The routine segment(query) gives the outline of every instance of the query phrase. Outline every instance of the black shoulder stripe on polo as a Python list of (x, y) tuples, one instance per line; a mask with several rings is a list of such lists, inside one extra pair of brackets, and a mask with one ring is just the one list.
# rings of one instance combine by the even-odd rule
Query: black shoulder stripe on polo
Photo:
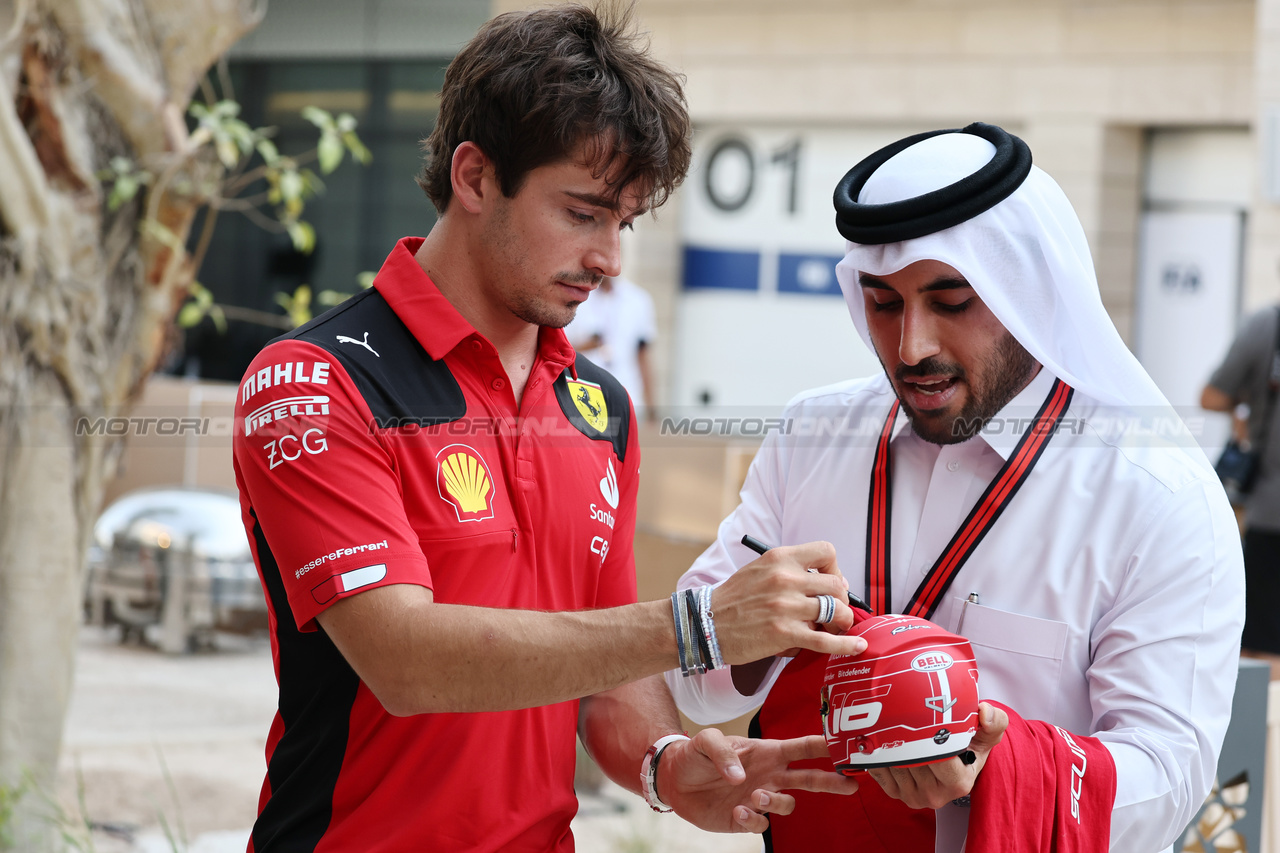
[(625, 461), (629, 439), (630, 419), (630, 399), (624, 387), (609, 373), (579, 353), (575, 360), (576, 381), (567, 369), (558, 377), (553, 387), (560, 406), (566, 417), (575, 428), (591, 439), (611, 442), (619, 462)]
[(434, 361), (379, 293), (371, 287), (279, 339), (297, 339), (316, 345), (333, 355), (351, 377), (370, 409), (379, 428), (384, 429), (410, 425), (425, 426), (447, 423), (461, 419), (466, 414), (466, 401), (459, 384), (443, 360)]
[(304, 634), (297, 629), (276, 562), (254, 513), (254, 536), (269, 604), (275, 615), (279, 668), (279, 710), (284, 730), (269, 759), (267, 773), (271, 792), (254, 824), (252, 835), (254, 853), (281, 851), (312, 851), (318, 846), (332, 819), (333, 798), (348, 744), (351, 711), (360, 685), (358, 677), (323, 630)]

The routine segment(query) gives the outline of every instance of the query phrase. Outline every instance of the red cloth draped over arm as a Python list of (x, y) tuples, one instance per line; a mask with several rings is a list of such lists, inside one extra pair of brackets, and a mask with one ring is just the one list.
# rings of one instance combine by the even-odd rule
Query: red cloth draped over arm
[(1098, 739), (1071, 733), (1044, 721), (1025, 720), (1007, 706), (992, 702), (1005, 710), (1011, 720), (1001, 743), (993, 749), (971, 793), (971, 809), (965, 853), (1105, 853), (1109, 849), (1111, 816), (1116, 792), (1116, 771), (1112, 755)]

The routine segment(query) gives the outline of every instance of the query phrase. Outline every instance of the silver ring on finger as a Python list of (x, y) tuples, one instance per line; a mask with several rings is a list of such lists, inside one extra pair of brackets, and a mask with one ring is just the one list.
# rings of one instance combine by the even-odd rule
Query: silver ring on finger
[(836, 602), (833, 596), (827, 594), (823, 594), (816, 597), (820, 608), (818, 617), (815, 621), (820, 624), (826, 624), (832, 621), (834, 617), (836, 608)]

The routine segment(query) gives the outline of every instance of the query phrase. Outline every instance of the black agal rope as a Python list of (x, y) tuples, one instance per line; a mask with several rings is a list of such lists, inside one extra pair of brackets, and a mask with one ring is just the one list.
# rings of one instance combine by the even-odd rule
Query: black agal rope
[[(1013, 193), (1029, 174), (1032, 163), (1031, 151), (1021, 139), (994, 125), (976, 122), (962, 129), (937, 130), (907, 137), (881, 149), (854, 166), (838, 183), (834, 196), (837, 229), (849, 241), (862, 244), (883, 244), (918, 238), (962, 223), (993, 207)], [(896, 154), (923, 140), (946, 133), (968, 133), (985, 139), (997, 147), (994, 157), (978, 171), (948, 186), (920, 196), (884, 204), (859, 204), (857, 199), (867, 181), (876, 170)]]

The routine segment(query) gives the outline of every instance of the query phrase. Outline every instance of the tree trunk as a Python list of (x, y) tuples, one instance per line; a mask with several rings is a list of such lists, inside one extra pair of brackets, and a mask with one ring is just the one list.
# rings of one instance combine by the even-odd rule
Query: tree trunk
[[(218, 163), (195, 149), (183, 119), (193, 93), (212, 62), (262, 19), (262, 0), (0, 0), (0, 785), (33, 784), (46, 794), (51, 791), (72, 679), (84, 560), (92, 524), (118, 453), (117, 438), (76, 433), (78, 419), (124, 414), (163, 353), (173, 314), (191, 277), (189, 260), (181, 249), (201, 200), (197, 188), (220, 175)], [(155, 172), (158, 179), (132, 201), (112, 213), (96, 175), (116, 156), (125, 156)], [(21, 851), (52, 848), (55, 836), (38, 818), (40, 794), (20, 799), (8, 842)], [(175, 239), (157, 239), (155, 229), (139, 229), (143, 219), (160, 222)]]

